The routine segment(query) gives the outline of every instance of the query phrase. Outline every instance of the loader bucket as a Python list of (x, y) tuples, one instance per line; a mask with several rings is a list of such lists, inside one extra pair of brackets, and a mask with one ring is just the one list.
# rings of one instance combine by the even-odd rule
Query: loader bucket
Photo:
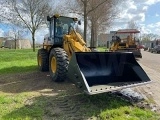
[(76, 85), (78, 87), (88, 94), (93, 95), (91, 94), (96, 94), (105, 92), (114, 91), (121, 89), (135, 86), (145, 84), (150, 82), (150, 79), (135, 59), (133, 53), (129, 52), (124, 53), (118, 52), (77, 52), (72, 55), (69, 65), (68, 70), (68, 75), (69, 79), (73, 81)]

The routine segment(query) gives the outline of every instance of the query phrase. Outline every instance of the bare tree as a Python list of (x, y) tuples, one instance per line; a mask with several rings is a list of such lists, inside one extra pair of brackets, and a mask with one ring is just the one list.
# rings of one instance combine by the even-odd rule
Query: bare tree
[(84, 15), (83, 13), (84, 17), (84, 40), (86, 40), (86, 36), (87, 38), (86, 34), (87, 36), (87, 20), (88, 16), (90, 13), (98, 8), (108, 0), (99, 0), (98, 4), (96, 4), (93, 6), (91, 6), (90, 2), (92, 2), (92, 0), (78, 0), (76, 1), (81, 2), (80, 5), (84, 5), (81, 7), (83, 7), (83, 11)]
[(16, 0), (8, 0), (7, 3), (8, 3), (7, 6), (8, 12), (5, 14), (7, 14), (5, 18), (10, 22), (16, 25), (26, 28), (31, 32), (33, 45), (33, 51), (35, 51), (35, 36), (36, 30), (40, 28), (41, 27), (45, 24), (46, 17), (49, 13), (50, 15), (51, 8), (48, 3), (48, 1), (40, 0), (20, 0), (22, 1)]
[(17, 49), (17, 41), (21, 39), (23, 39), (23, 37), (26, 32), (25, 30), (17, 27), (13, 25), (8, 28), (9, 29), (6, 33), (5, 31), (5, 36), (13, 38), (13, 39), (15, 43), (15, 49)]
[[(105, 29), (109, 27), (111, 22), (118, 16), (117, 6), (120, 1), (118, 0), (105, 0), (105, 3), (104, 0), (98, 0), (100, 1), (94, 0), (90, 0), (90, 2), (89, 3), (92, 10), (92, 13), (91, 11), (89, 15), (88, 13), (88, 17), (91, 22), (91, 45), (92, 47), (96, 47), (97, 45), (97, 37), (99, 33), (99, 31), (103, 32), (104, 33)], [(104, 3), (100, 5), (100, 6), (95, 9), (94, 8), (98, 5), (101, 3)]]
[[(84, 40), (86, 41), (87, 36), (88, 26), (90, 26), (91, 34), (91, 38), (93, 41), (92, 40), (91, 42), (91, 46), (94, 46), (94, 41), (97, 41), (97, 35), (99, 30), (106, 30), (107, 27), (116, 16), (118, 15), (116, 9), (118, 8), (117, 6), (120, 2), (120, 1), (121, 0), (75, 0), (76, 2), (69, 3), (68, 7), (69, 6), (71, 6), (67, 9), (70, 9), (69, 13), (75, 13), (80, 15), (84, 17)], [(125, 0), (122, 0), (121, 3), (123, 1)], [(70, 5), (73, 4), (75, 5)], [(88, 23), (89, 20), (89, 25)]]
[(77, 14), (83, 16), (84, 20), (84, 40), (86, 41), (87, 36), (87, 32), (88, 18), (90, 13), (101, 6), (101, 5), (107, 1), (108, 0), (97, 0), (101, 2), (98, 2), (98, 4), (96, 4), (93, 8), (90, 3), (92, 0), (72, 0), (72, 2), (68, 2), (68, 0), (66, 3), (67, 7), (65, 8), (67, 8), (69, 13), (72, 13)]
[(5, 13), (8, 11), (9, 5), (6, 3), (9, 3), (5, 0), (1, 0), (0, 3), (0, 8), (1, 6), (0, 13), (0, 23), (4, 23), (7, 19), (8, 21), (8, 17), (6, 16), (9, 16)]
[(132, 20), (128, 22), (127, 27), (129, 29), (138, 29), (139, 28), (137, 23), (133, 20)]
[(159, 36), (159, 35), (151, 33), (147, 34), (143, 34), (142, 37), (142, 41), (149, 41), (154, 40), (160, 37)]

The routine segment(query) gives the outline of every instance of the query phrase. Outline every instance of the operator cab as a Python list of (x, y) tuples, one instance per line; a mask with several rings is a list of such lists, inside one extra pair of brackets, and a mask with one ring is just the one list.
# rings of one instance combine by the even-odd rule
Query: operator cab
[(53, 44), (55, 46), (62, 46), (63, 44), (63, 37), (65, 34), (69, 34), (70, 30), (70, 29), (74, 29), (74, 27), (77, 21), (77, 18), (64, 17), (64, 16), (55, 15), (52, 17), (47, 16), (47, 21), (49, 21), (49, 30), (50, 28), (49, 32), (50, 31), (49, 35), (49, 39)]

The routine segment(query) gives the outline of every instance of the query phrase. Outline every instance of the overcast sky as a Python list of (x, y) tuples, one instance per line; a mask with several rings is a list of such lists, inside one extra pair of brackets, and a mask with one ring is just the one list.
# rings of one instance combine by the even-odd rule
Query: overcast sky
[[(120, 14), (119, 19), (116, 20), (113, 25), (111, 29), (112, 30), (116, 30), (126, 28), (128, 22), (131, 20), (135, 21), (138, 24), (139, 28), (140, 29), (142, 34), (145, 33), (149, 33), (158, 34), (159, 36), (160, 30), (160, 0), (126, 0), (127, 2), (121, 6), (123, 9), (123, 10)], [(36, 41), (43, 41), (43, 36), (48, 33), (47, 29), (42, 29), (38, 31), (36, 35)], [(5, 27), (0, 26), (0, 36), (3, 36)]]

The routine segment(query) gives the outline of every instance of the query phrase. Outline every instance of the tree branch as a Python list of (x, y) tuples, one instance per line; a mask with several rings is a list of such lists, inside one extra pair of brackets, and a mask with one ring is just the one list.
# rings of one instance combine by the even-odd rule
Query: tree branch
[(98, 8), (99, 7), (103, 4), (109, 0), (105, 0), (93, 8), (91, 10), (87, 11), (87, 15), (91, 12)]

